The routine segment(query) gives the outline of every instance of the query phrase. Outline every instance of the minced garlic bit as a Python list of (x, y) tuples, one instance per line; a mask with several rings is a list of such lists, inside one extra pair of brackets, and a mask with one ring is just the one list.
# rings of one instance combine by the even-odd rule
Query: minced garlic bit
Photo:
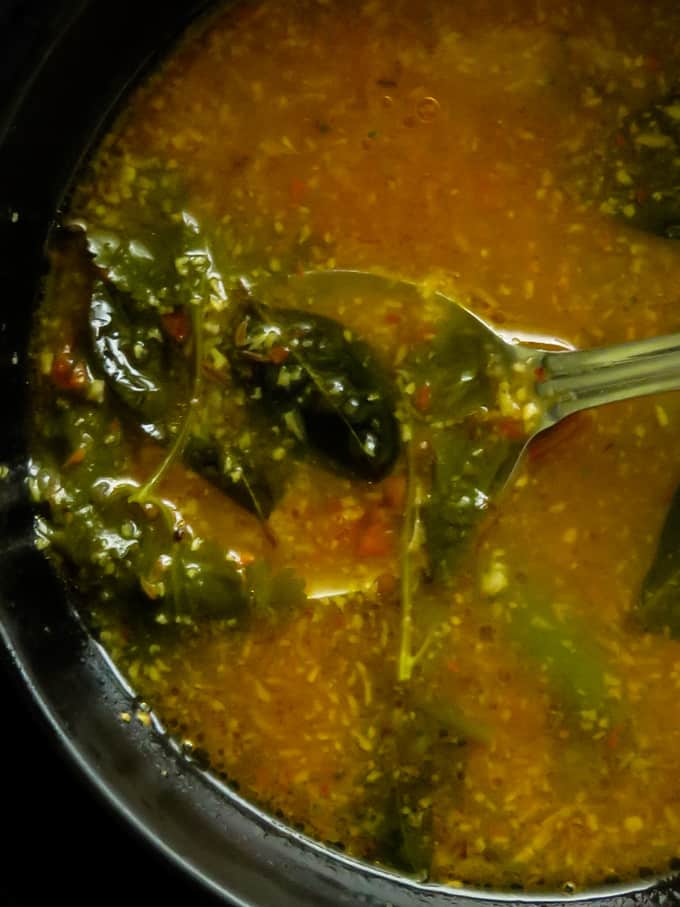
[(501, 562), (494, 562), (490, 566), (481, 576), (480, 581), (480, 589), (483, 595), (489, 597), (493, 597), (497, 595), (508, 587), (509, 581), (505, 564)]
[(627, 832), (633, 833), (637, 833), (643, 830), (644, 824), (642, 819), (639, 816), (635, 815), (626, 817), (624, 821), (624, 826)]

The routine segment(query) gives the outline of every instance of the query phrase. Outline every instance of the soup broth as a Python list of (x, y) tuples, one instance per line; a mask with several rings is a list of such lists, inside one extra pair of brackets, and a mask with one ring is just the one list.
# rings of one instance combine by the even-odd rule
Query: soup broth
[[(567, 890), (664, 872), (680, 860), (680, 598), (674, 591), (680, 568), (679, 484), (680, 395), (670, 394), (612, 405), (572, 418), (532, 443), (506, 488), (500, 467), (519, 452), (527, 427), (527, 389), (453, 329), (460, 304), (512, 337), (557, 348), (598, 346), (680, 330), (680, 251), (675, 243), (680, 127), (680, 10), (676, 2), (370, 0), (359, 2), (265, 0), (222, 8), (198, 25), (132, 96), (80, 177), (50, 248), (51, 268), (34, 340), (34, 443), (29, 487), (42, 506), (37, 539), (82, 594), (83, 614), (133, 686), (189, 756), (288, 824), (350, 855), (450, 886)], [(480, 387), (492, 388), (496, 405), (477, 405)], [(120, 719), (151, 723), (145, 707)]]

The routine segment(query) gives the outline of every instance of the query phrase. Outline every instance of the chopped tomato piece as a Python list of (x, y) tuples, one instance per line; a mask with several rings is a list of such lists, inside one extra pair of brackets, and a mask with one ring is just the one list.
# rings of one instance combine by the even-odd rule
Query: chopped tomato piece
[(282, 346), (279, 345), (272, 347), (269, 355), (269, 359), (273, 364), (279, 365), (286, 361), (289, 355), (289, 350)]
[(392, 530), (383, 522), (378, 520), (370, 523), (364, 528), (359, 538), (357, 546), (357, 555), (364, 557), (378, 557), (387, 555), (392, 549)]
[(382, 484), (382, 489), (383, 501), (386, 506), (400, 513), (403, 510), (406, 496), (406, 477), (402, 474), (387, 477)]

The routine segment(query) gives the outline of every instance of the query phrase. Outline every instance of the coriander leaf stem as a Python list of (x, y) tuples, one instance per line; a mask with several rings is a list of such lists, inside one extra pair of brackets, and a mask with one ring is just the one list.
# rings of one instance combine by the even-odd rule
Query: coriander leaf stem
[(179, 431), (164, 458), (152, 474), (129, 499), (131, 503), (144, 504), (149, 503), (154, 496), (156, 489), (174, 463), (182, 454), (188, 440), (193, 416), (201, 397), (203, 381), (202, 374), (203, 346), (202, 315), (201, 305), (197, 300), (190, 304), (193, 335), (194, 339), (193, 362), (193, 377), (191, 397), (186, 405)]
[(401, 559), (401, 580), (400, 584), (401, 598), (401, 639), (398, 666), (398, 680), (403, 683), (411, 678), (414, 667), (422, 656), (430, 641), (429, 635), (414, 657), (412, 650), (413, 622), (413, 600), (414, 582), (412, 556), (418, 544), (420, 491), (415, 475), (413, 452), (411, 444), (406, 444), (407, 479), (407, 493), (400, 539)]

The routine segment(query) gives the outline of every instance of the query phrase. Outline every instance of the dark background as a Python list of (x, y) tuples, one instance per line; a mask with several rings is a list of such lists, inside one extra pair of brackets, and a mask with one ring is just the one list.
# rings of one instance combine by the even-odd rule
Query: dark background
[(2, 711), (0, 758), (0, 813), (3, 831), (0, 853), (0, 907), (90, 907), (115, 903), (128, 907), (158, 903), (191, 907), (215, 907), (225, 902), (196, 888), (119, 819), (77, 775), (61, 754), (44, 721), (21, 688), (15, 684), (5, 656), (0, 666), (0, 707)]
[[(168, 905), (185, 904), (195, 907), (211, 907), (224, 902), (200, 890), (136, 835), (100, 798), (67, 761), (46, 722), (20, 684), (16, 669), (0, 646), (0, 814), (3, 832), (0, 850), (0, 907), (39, 907), (62, 904), (71, 907), (118, 902), (131, 907), (165, 900)], [(38, 49), (49, 43), (49, 37), (83, 5), (79, 0), (66, 4), (53, 4), (48, 0), (0, 0), (0, 120), (9, 115), (34, 67)], [(7, 250), (0, 249), (0, 259)], [(32, 150), (26, 149), (29, 161)]]

